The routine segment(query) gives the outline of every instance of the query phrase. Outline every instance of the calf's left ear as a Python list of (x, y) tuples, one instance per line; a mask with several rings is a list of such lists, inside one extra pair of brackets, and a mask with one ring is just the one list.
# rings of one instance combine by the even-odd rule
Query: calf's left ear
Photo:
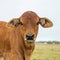
[(53, 25), (53, 23), (47, 18), (40, 18), (39, 22), (42, 27), (47, 28), (54, 26)]

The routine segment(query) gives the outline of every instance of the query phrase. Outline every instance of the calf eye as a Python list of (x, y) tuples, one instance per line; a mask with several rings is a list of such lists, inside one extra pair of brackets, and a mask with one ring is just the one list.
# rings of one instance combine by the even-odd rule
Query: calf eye
[(20, 25), (23, 25), (22, 21), (21, 23), (20, 21)]
[(41, 22), (37, 22), (37, 26), (39, 23)]

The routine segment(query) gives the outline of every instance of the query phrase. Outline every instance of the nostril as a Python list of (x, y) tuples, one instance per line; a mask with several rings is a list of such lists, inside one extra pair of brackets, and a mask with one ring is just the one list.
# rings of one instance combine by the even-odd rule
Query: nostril
[(34, 38), (34, 34), (27, 34), (26, 36), (27, 40), (33, 40)]

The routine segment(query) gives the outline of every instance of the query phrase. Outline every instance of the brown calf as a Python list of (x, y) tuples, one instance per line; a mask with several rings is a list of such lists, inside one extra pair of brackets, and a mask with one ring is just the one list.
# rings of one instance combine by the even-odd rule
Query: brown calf
[(35, 12), (30, 11), (26, 11), (28, 12), (23, 13), (21, 17), (12, 19), (9, 23), (4, 26), (3, 25), (0, 29), (1, 34), (0, 32), (0, 45), (1, 43), (0, 47), (0, 51), (2, 55), (2, 57), (3, 55), (5, 59), (8, 60), (30, 60), (30, 58), (35, 46), (35, 41), (38, 31), (38, 25), (40, 24), (42, 27), (47, 28), (52, 26), (53, 25), (51, 21), (50, 20), (46, 18), (42, 18), (38, 16)]

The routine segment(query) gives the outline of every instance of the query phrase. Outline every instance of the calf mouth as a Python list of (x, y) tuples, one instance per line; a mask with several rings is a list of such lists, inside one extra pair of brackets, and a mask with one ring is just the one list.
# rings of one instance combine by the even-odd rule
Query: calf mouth
[(25, 38), (25, 41), (29, 43), (34, 43), (35, 41), (35, 37), (34, 39), (30, 38), (31, 39), (27, 38), (29, 39)]
[(27, 42), (32, 43), (36, 40), (27, 40)]

